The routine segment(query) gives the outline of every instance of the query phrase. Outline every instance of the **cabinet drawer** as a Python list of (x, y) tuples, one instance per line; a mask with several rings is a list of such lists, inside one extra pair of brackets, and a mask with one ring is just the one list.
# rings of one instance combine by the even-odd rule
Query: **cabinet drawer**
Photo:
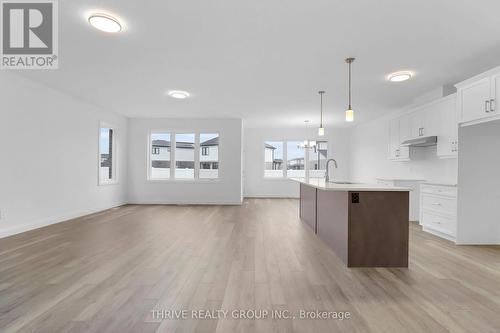
[(421, 222), (423, 226), (446, 234), (455, 237), (456, 235), (456, 219), (451, 217), (447, 217), (436, 214), (430, 212), (424, 211), (422, 215), (422, 220)]
[(421, 192), (424, 193), (439, 195), (442, 195), (456, 197), (457, 195), (457, 191), (456, 187), (447, 186), (427, 185), (422, 185), (421, 188)]
[(422, 201), (423, 209), (437, 211), (444, 213), (449, 215), (456, 216), (457, 207), (456, 198), (440, 196), (433, 195), (427, 194), (422, 194)]

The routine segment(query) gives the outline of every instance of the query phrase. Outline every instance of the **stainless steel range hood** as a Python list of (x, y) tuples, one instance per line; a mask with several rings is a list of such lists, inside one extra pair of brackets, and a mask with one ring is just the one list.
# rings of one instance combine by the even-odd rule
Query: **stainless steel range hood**
[(424, 147), (433, 146), (437, 144), (437, 136), (429, 136), (425, 137), (421, 137), (407, 140), (401, 143), (401, 146), (416, 147)]

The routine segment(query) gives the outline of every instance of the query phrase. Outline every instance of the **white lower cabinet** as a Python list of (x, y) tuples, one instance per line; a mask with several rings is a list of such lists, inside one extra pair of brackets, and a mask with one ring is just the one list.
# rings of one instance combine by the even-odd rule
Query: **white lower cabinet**
[(452, 186), (436, 184), (422, 184), (420, 188), (420, 223), (425, 231), (452, 241), (455, 241), (456, 237), (457, 219), (457, 191), (456, 186)]

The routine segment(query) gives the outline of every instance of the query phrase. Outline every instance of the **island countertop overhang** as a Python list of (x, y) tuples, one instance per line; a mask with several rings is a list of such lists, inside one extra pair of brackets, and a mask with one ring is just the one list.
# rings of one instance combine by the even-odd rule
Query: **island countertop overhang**
[(378, 184), (366, 184), (362, 183), (344, 184), (340, 184), (332, 182), (325, 182), (325, 180), (321, 178), (290, 178), (290, 180), (325, 191), (354, 191), (358, 192), (365, 191), (392, 191), (409, 192), (413, 189), (405, 187), (390, 186)]

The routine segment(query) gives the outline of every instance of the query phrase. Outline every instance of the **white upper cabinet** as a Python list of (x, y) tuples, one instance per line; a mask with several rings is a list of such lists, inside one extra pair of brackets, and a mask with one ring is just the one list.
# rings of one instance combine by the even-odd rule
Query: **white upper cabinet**
[(456, 106), (456, 96), (455, 95), (445, 98), (438, 104), (439, 108), (439, 112), (437, 113), (438, 119), (435, 121), (438, 126), (436, 134), (437, 136), (437, 155), (441, 157), (456, 157), (458, 152), (458, 128)]
[(412, 138), (410, 120), (411, 122), (411, 114), (406, 114), (408, 115), (404, 115), (399, 118), (399, 138), (400, 142), (403, 142)]
[(464, 122), (476, 120), (483, 118), (488, 117), (489, 110), (491, 82), (490, 78), (485, 78), (474, 83), (469, 86), (459, 90), (459, 97), (461, 104), (461, 122)]
[(388, 156), (390, 160), (401, 161), (409, 161), (409, 147), (401, 147), (400, 144), (402, 142), (400, 138), (400, 118), (395, 118), (397, 119), (392, 119), (389, 123), (389, 137), (388, 152)]
[(500, 96), (500, 67), (499, 67), (462, 82), (456, 85), (458, 96), (458, 107), (459, 123), (474, 123), (488, 121), (498, 119), (500, 115), (498, 109), (497, 96)]
[[(408, 113), (397, 118), (391, 120), (389, 126), (389, 159), (401, 161), (406, 161), (410, 159), (410, 147), (401, 147), (400, 144), (405, 141), (411, 139), (428, 136), (437, 136), (437, 156), (444, 158), (456, 157), (458, 150), (458, 126), (456, 112), (456, 95), (454, 94), (448, 96), (415, 108)], [(500, 85), (500, 75), (499, 77), (499, 87)]]
[(422, 112), (422, 110), (417, 110), (410, 114), (410, 138), (416, 138), (424, 136), (425, 122), (425, 112)]

